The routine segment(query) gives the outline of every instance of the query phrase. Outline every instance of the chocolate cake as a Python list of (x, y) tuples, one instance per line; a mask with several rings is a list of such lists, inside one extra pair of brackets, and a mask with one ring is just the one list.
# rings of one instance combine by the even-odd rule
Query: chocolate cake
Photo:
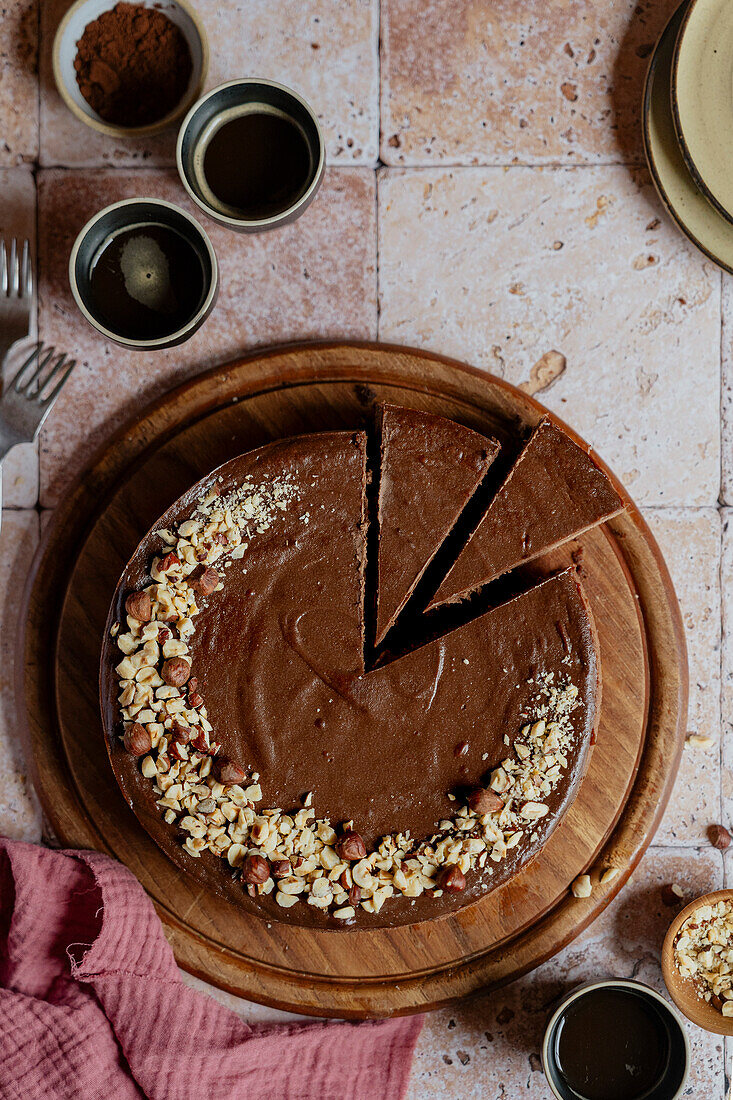
[[(222, 466), (180, 498), (142, 540), (122, 577), (111, 609), (101, 663), (102, 711), (110, 759), (123, 793), (145, 828), (171, 859), (209, 888), (271, 920), (336, 928), (400, 924), (441, 916), (472, 901), (514, 875), (538, 853), (572, 801), (586, 767), (598, 708), (599, 676), (592, 619), (574, 569), (538, 580), (514, 597), (458, 623), (438, 638), (416, 637), (412, 648), (376, 667), (364, 664), (364, 582), (369, 508), (365, 437), (360, 433), (328, 432), (270, 444)], [(475, 483), (478, 474), (477, 445), (469, 462)]]
[(378, 579), (375, 646), (382, 643), (427, 568), (478, 487), (499, 450), (499, 443), (438, 415), (386, 404), (381, 411), (378, 511)]
[(447, 602), (460, 601), (498, 577), (573, 538), (622, 510), (623, 503), (604, 472), (599, 467), (589, 452), (573, 442), (568, 435), (545, 418), (538, 424), (484, 515), (429, 604), (433, 608)]

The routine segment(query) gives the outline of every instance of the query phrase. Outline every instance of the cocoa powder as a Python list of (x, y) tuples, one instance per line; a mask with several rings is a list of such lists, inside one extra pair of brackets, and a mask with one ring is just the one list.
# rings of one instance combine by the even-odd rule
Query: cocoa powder
[(77, 44), (77, 54), (74, 64), (77, 80), (82, 96), (104, 121), (127, 127), (137, 127), (154, 123), (172, 111), (185, 93), (192, 71), (192, 61), (189, 46), (181, 30), (161, 11), (138, 4), (120, 2), (87, 25)]

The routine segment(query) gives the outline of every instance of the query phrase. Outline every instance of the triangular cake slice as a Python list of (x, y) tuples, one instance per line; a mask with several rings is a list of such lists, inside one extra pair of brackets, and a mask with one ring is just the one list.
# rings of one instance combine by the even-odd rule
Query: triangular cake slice
[(464, 599), (492, 580), (579, 535), (622, 510), (624, 505), (609, 479), (588, 451), (571, 440), (567, 434), (545, 417), (536, 427), (478, 525), (432, 599), (430, 608)]
[(378, 499), (378, 576), (375, 645), (381, 644), (438, 550), (482, 480), (499, 450), (498, 442), (436, 414), (385, 404), (381, 410), (380, 476)]

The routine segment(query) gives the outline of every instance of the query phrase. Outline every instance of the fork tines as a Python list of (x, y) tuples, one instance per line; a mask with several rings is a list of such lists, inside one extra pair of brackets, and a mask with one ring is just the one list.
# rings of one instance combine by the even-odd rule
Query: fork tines
[(8, 248), (4, 239), (0, 240), (0, 293), (6, 298), (31, 297), (33, 288), (29, 241), (25, 239), (20, 247), (17, 239), (13, 237)]
[(37, 400), (40, 405), (47, 405), (53, 401), (76, 365), (76, 359), (71, 359), (64, 353), (56, 354), (56, 347), (45, 348), (43, 342), (39, 342), (33, 349), (10, 383), (9, 388), (30, 400)]

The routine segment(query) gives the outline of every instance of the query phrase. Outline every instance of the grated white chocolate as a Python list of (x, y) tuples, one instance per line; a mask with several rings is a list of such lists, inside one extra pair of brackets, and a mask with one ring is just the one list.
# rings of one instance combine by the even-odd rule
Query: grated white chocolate
[[(248, 482), (222, 498), (213, 488), (176, 530), (157, 531), (169, 551), (154, 558), (150, 569), (154, 584), (145, 589), (152, 601), (152, 621), (141, 623), (128, 614), (124, 633), (116, 623), (110, 631), (123, 655), (116, 669), (124, 736), (136, 722), (146, 729), (152, 746), (139, 763), (143, 775), (150, 780), (165, 821), (183, 834), (182, 847), (193, 859), (210, 850), (239, 874), (249, 856), (267, 859), (272, 873), (264, 882), (241, 881), (251, 896), (272, 894), (283, 909), (301, 901), (349, 923), (358, 909), (378, 914), (387, 899), (398, 894), (414, 900), (426, 891), (441, 897), (441, 871), (448, 867), (489, 877), (511, 850), (535, 840), (537, 824), (549, 813), (548, 799), (564, 775), (575, 737), (571, 716), (580, 703), (577, 687), (550, 672), (537, 677), (530, 686), (531, 700), (522, 729), (503, 738), (511, 751), (491, 772), (489, 788), (500, 798), (500, 807), (484, 815), (463, 804), (452, 817), (441, 821), (430, 839), (413, 839), (408, 832), (385, 836), (375, 849), (356, 861), (343, 859), (338, 850), (339, 835), (328, 819), (318, 819), (312, 803), (318, 792), (307, 792), (302, 809), (258, 808), (264, 797), (257, 773), (227, 786), (211, 770), (220, 748), (194, 678), (181, 688), (166, 684), (160, 673), (164, 661), (176, 657), (191, 663), (188, 645), (200, 612), (193, 571), (242, 559), (253, 533), (264, 533), (299, 494), (292, 482), (286, 479), (258, 486)], [(341, 825), (353, 831), (353, 821)]]

